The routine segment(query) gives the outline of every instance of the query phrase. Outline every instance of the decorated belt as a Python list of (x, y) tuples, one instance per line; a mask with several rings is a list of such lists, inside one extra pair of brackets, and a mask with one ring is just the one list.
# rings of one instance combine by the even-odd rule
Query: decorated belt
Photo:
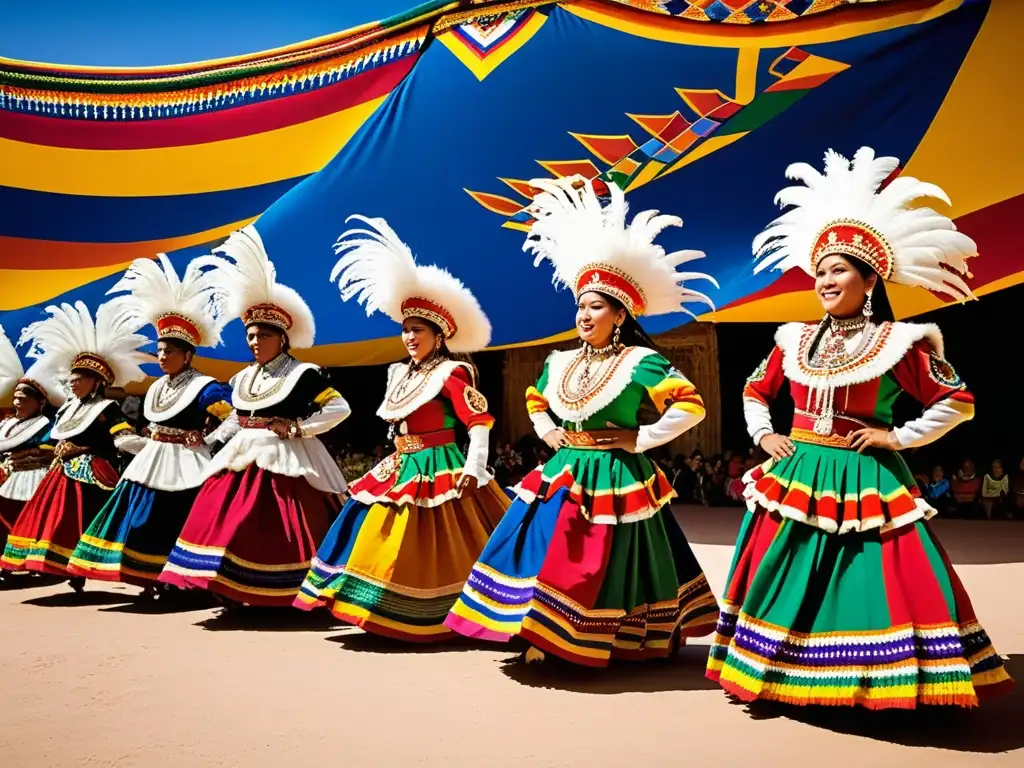
[(53, 455), (51, 454), (29, 456), (23, 458), (11, 459), (9, 463), (10, 471), (13, 472), (28, 471), (48, 468), (51, 464), (53, 460)]
[(280, 418), (245, 416), (239, 416), (239, 422), (242, 428), (251, 429), (271, 429), (273, 424), (281, 421)]
[(395, 446), (398, 453), (407, 454), (414, 453), (429, 448), (437, 447), (455, 442), (455, 432), (451, 429), (446, 429), (433, 432), (409, 435), (400, 435), (395, 438)]
[(574, 448), (598, 450), (606, 450), (608, 446), (598, 441), (591, 433), (584, 431), (565, 431), (564, 436), (568, 445)]
[(150, 439), (156, 442), (176, 444), (186, 444), (188, 437), (193, 431), (161, 426), (151, 425), (148, 429)]
[(827, 435), (814, 431), (816, 416), (803, 411), (797, 410), (794, 416), (793, 426), (790, 433), (790, 439), (794, 441), (840, 448), (849, 448), (852, 441), (849, 434), (865, 428), (870, 428), (890, 429), (890, 425), (860, 419), (842, 414), (837, 414), (832, 417), (831, 427)]

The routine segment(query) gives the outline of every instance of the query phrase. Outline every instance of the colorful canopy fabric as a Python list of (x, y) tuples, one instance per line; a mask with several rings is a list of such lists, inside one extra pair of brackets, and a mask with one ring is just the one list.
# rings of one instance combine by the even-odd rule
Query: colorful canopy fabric
[[(1024, 280), (1024, 256), (1011, 238), (1011, 223), (1024, 216), (1024, 153), (1015, 151), (1024, 54), (1013, 32), (1024, 24), (1024, 5), (1014, 0), (913, 0), (848, 4), (840, 0), (585, 0), (551, 3), (533, 1), (426, 3), (399, 17), (279, 50), (198, 65), (126, 70), (58, 67), (0, 60), (0, 322), (15, 333), (54, 299), (80, 298), (96, 304), (130, 259), (170, 250), (177, 266), (254, 218), (283, 282), (300, 290), (318, 317), (317, 345), (306, 358), (329, 365), (377, 364), (399, 356), (392, 323), (340, 301), (329, 279), (333, 243), (351, 213), (385, 217), (421, 260), (445, 265), (472, 288), (493, 321), (495, 346), (530, 344), (564, 334), (573, 324), (572, 298), (550, 286), (550, 272), (521, 251), (531, 177), (584, 173), (624, 187), (632, 210), (657, 208), (683, 217), (684, 228), (663, 233), (665, 247), (698, 248), (709, 255), (700, 268), (717, 276), (716, 312), (703, 317), (721, 322), (812, 319), (821, 313), (805, 276), (751, 273), (750, 240), (778, 211), (773, 202), (789, 162), (819, 162), (829, 146), (849, 156), (862, 144), (903, 159), (905, 172), (939, 184), (950, 194), (957, 224), (980, 244), (971, 285), (980, 296)], [(943, 300), (924, 291), (892, 290), (896, 313), (908, 317), (940, 306)], [(205, 352), (228, 372), (248, 357), (239, 327), (227, 327), (227, 346)], [(657, 333), (686, 320), (683, 314), (650, 319), (648, 329)]]

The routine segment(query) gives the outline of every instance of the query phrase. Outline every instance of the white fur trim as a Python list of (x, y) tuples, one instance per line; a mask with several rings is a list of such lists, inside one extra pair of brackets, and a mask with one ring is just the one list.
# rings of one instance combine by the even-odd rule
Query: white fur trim
[(869, 348), (864, 351), (858, 363), (841, 372), (819, 371), (810, 369), (808, 365), (810, 346), (819, 328), (819, 324), (787, 323), (779, 328), (775, 336), (776, 343), (783, 352), (782, 366), (785, 376), (790, 380), (806, 386), (818, 386), (826, 380), (834, 388), (845, 387), (872, 381), (884, 375), (900, 362), (915, 343), (926, 339), (941, 358), (943, 351), (943, 340), (938, 327), (932, 324), (897, 323), (882, 323)]
[(550, 410), (563, 422), (582, 423), (613, 403), (632, 381), (632, 377), (638, 365), (647, 358), (658, 353), (653, 350), (642, 347), (631, 347), (619, 353), (621, 359), (614, 373), (601, 390), (581, 409), (574, 409), (562, 401), (559, 394), (561, 381), (570, 363), (575, 359), (579, 352), (574, 350), (552, 352), (547, 360), (548, 372), (548, 380), (543, 395), (548, 402)]
[[(406, 418), (438, 396), (443, 388), (445, 382), (455, 369), (461, 367), (470, 370), (469, 364), (459, 361), (447, 360), (440, 363), (430, 373), (427, 380), (415, 398), (401, 408), (389, 409), (387, 396), (376, 412), (379, 417), (390, 422), (397, 422)], [(408, 363), (394, 363), (388, 369), (387, 395), (391, 393), (392, 389), (402, 380), (408, 369)]]
[[(335, 254), (340, 257), (330, 275), (331, 282), (337, 280), (342, 300), (354, 298), (365, 307), (367, 316), (379, 311), (401, 325), (404, 320), (403, 303), (410, 299), (421, 298), (443, 307), (456, 324), (455, 333), (447, 339), (449, 349), (456, 353), (470, 353), (484, 349), (490, 342), (492, 330), (490, 322), (473, 293), (458, 279), (444, 269), (434, 265), (417, 265), (411, 250), (398, 236), (384, 219), (352, 214), (345, 222), (355, 220), (365, 223), (370, 229), (352, 228), (343, 233), (334, 244)], [(428, 315), (413, 315), (433, 320)]]

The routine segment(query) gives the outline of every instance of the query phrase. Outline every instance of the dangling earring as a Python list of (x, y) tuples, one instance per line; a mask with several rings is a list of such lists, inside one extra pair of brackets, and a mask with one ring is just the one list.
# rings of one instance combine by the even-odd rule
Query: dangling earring
[(865, 318), (871, 318), (873, 312), (872, 303), (872, 299), (870, 294), (868, 294), (862, 309), (862, 312)]
[(612, 346), (616, 351), (621, 349), (621, 345), (620, 341), (621, 335), (621, 327), (616, 324), (612, 339)]

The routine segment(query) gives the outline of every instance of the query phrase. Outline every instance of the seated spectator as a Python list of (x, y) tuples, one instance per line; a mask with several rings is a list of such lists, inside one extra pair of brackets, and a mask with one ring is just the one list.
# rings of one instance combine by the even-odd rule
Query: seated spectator
[(1006, 506), (1009, 494), (1009, 478), (1005, 473), (1001, 460), (997, 459), (992, 462), (990, 472), (984, 476), (981, 491), (981, 504), (987, 518), (991, 520), (994, 512), (1006, 515)]
[(931, 479), (924, 486), (923, 494), (926, 501), (939, 512), (946, 512), (955, 508), (957, 503), (953, 496), (950, 481), (945, 477), (943, 468), (937, 464), (932, 470)]
[(960, 468), (951, 481), (951, 491), (961, 514), (972, 516), (975, 512), (983, 480), (976, 475), (974, 461), (965, 458)]
[(1024, 458), (1022, 458), (1018, 466), (1018, 470), (1012, 484), (1013, 495), (1014, 499), (1014, 507), (1011, 511), (1018, 519), (1024, 516)]
[(696, 475), (685, 455), (679, 454), (674, 459), (672, 472), (669, 476), (677, 496), (676, 502), (683, 504), (693, 504), (695, 500)]

